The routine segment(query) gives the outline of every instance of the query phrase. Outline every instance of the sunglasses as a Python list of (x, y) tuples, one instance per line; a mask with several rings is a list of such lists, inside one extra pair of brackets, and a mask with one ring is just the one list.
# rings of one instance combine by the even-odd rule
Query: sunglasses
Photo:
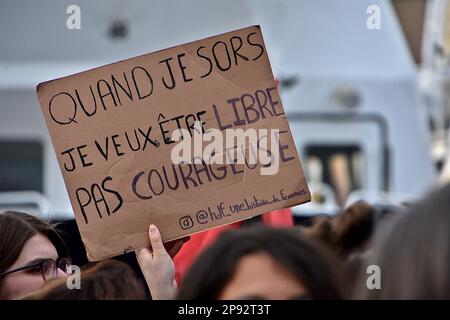
[(39, 261), (2, 273), (0, 276), (1, 277), (17, 272), (24, 270), (31, 272), (40, 272), (45, 282), (47, 282), (58, 278), (58, 268), (66, 273), (71, 273), (71, 258), (58, 258), (56, 261), (52, 259), (43, 259)]

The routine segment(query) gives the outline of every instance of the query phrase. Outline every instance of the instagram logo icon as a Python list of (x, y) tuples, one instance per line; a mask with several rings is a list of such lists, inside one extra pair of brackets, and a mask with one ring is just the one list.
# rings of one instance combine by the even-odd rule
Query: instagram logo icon
[(193, 222), (192, 218), (188, 215), (186, 216), (184, 216), (179, 219), (179, 223), (182, 230), (184, 230), (189, 229), (193, 227)]

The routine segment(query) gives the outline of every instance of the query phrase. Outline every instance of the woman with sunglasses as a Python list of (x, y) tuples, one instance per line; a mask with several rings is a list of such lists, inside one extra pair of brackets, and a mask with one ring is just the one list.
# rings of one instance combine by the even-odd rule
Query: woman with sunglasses
[(47, 282), (57, 278), (67, 276), (67, 272), (70, 267), (70, 261), (66, 247), (62, 239), (52, 226), (46, 222), (38, 218), (28, 214), (14, 211), (8, 211), (0, 214), (0, 299), (19, 299), (32, 292), (40, 288)]

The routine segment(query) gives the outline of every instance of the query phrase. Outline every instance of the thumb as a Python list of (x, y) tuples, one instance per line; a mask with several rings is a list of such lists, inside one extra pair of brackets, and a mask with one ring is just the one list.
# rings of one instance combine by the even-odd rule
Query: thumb
[(160, 255), (165, 253), (165, 250), (160, 232), (156, 226), (152, 224), (149, 228), (149, 237), (152, 249), (154, 255)]

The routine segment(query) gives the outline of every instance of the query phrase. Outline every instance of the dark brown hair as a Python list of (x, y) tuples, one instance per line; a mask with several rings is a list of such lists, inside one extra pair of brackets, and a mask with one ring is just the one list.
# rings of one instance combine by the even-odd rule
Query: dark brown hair
[(80, 282), (81, 288), (68, 289), (66, 279), (62, 278), (58, 279), (47, 284), (42, 289), (24, 298), (28, 300), (122, 300), (137, 299), (142, 300), (146, 298), (146, 292), (143, 284), (137, 277), (134, 271), (126, 264), (117, 260), (109, 259), (91, 265), (82, 270)]
[(360, 268), (372, 236), (375, 225), (375, 209), (367, 203), (361, 201), (355, 203), (344, 209), (335, 216), (320, 216), (315, 219), (311, 227), (303, 228), (304, 233), (309, 237), (319, 241), (340, 258), (343, 268), (343, 278), (347, 288), (353, 288), (355, 284), (359, 279)]
[(318, 217), (310, 228), (304, 229), (307, 235), (320, 241), (328, 247), (339, 256), (343, 258), (347, 258), (351, 254), (358, 251), (362, 251), (371, 238), (374, 227), (375, 215), (375, 211), (373, 207), (364, 202), (357, 202), (345, 209), (335, 216), (329, 217)]
[[(41, 219), (26, 213), (14, 211), (7, 211), (0, 214), (0, 273), (5, 272), (18, 258), (26, 242), (36, 234), (41, 234), (47, 237), (55, 247), (58, 253), (59, 257), (68, 257), (68, 252), (63, 240), (53, 227), (48, 223)], [(2, 285), (2, 279), (0, 276), (0, 288)]]
[(420, 202), (403, 212), (399, 212), (382, 226), (375, 236), (373, 256), (365, 262), (365, 267), (372, 265), (380, 266), (381, 289), (368, 290), (366, 286), (368, 275), (363, 269), (357, 288), (355, 298), (377, 299), (450, 299), (450, 185), (448, 185), (431, 194)]
[(230, 280), (240, 259), (245, 256), (256, 253), (266, 253), (304, 283), (312, 299), (341, 299), (343, 294), (340, 282), (339, 267), (332, 257), (326, 254), (318, 244), (300, 235), (295, 229), (278, 229), (258, 226), (239, 230), (226, 232), (212, 245), (198, 257), (184, 278), (179, 294), (179, 299), (217, 299), (222, 291)]

